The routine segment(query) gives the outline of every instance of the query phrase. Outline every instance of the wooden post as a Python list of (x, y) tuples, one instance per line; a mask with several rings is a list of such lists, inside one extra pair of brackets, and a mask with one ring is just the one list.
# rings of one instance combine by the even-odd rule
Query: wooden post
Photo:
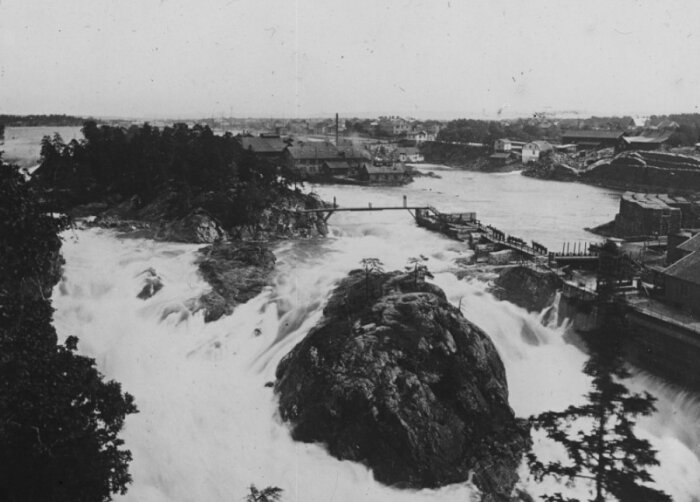
[(403, 195), (403, 205), (405, 209), (407, 206), (407, 196), (405, 195)]
[(337, 208), (337, 205), (336, 198), (334, 195), (333, 200), (333, 207), (336, 208)]

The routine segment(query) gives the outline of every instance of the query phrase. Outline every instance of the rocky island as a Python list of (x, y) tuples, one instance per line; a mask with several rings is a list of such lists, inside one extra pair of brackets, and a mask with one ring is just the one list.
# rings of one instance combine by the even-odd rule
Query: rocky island
[(336, 287), (324, 310), (324, 317), (278, 365), (276, 387), (282, 419), (291, 423), (293, 437), (299, 441), (324, 443), (333, 456), (360, 462), (373, 469), (376, 479), (386, 484), (404, 488), (432, 488), (471, 479), (482, 492), (486, 501), (510, 500), (522, 454), (530, 442), (528, 428), (524, 422), (516, 418), (508, 403), (508, 391), (504, 366), (490, 338), (449, 303), (441, 289), (410, 274), (398, 272), (369, 274), (356, 269)]

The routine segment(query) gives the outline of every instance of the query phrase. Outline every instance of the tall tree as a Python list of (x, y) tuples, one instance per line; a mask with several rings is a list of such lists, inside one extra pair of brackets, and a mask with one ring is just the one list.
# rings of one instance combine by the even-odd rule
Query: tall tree
[[(547, 437), (561, 444), (569, 457), (569, 462), (553, 461), (543, 462), (532, 452), (528, 454), (528, 464), (536, 480), (540, 481), (548, 475), (572, 485), (577, 478), (592, 486), (591, 501), (602, 502), (614, 499), (623, 502), (669, 502), (672, 497), (648, 485), (653, 481), (647, 468), (659, 464), (655, 451), (647, 440), (637, 437), (634, 428), (638, 417), (649, 415), (655, 411), (655, 398), (647, 392), (633, 393), (621, 382), (630, 376), (622, 357), (623, 338), (626, 330), (622, 306), (616, 299), (614, 293), (615, 284), (620, 280), (620, 268), (625, 261), (612, 244), (603, 247), (599, 266), (598, 311), (601, 326), (587, 338), (590, 355), (583, 371), (592, 378), (592, 387), (583, 405), (569, 407), (563, 411), (548, 411), (530, 419), (534, 429), (544, 431)], [(566, 497), (559, 492), (542, 498), (548, 502), (577, 502), (581, 499)]]
[(108, 501), (114, 493), (124, 493), (131, 479), (127, 469), (131, 456), (119, 436), (125, 417), (136, 410), (131, 395), (123, 394), (117, 381), (104, 381), (93, 360), (76, 354), (77, 339), (69, 337), (64, 344), (59, 344), (52, 323), (53, 310), (48, 299), (53, 286), (60, 277), (60, 240), (57, 234), (66, 223), (46, 213), (16, 167), (3, 164), (0, 158), (0, 500), (11, 502), (51, 501), (56, 502)]

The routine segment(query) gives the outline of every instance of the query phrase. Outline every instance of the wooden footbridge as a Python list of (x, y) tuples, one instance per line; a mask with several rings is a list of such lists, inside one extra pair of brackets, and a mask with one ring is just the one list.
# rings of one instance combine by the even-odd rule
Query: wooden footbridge
[(403, 195), (403, 204), (399, 206), (374, 206), (370, 203), (365, 207), (339, 207), (334, 196), (332, 205), (325, 207), (309, 209), (299, 209), (294, 212), (301, 214), (321, 214), (325, 222), (336, 212), (402, 211), (408, 211), (419, 225), (439, 232), (461, 241), (470, 240), (476, 236), (501, 247), (513, 250), (532, 260), (547, 259), (550, 263), (559, 265), (591, 263), (598, 260), (598, 248), (587, 243), (564, 243), (561, 252), (553, 252), (543, 245), (535, 241), (528, 242), (516, 236), (509, 235), (493, 226), (484, 224), (476, 218), (476, 213), (442, 213), (432, 206), (410, 206), (407, 202), (407, 197)]
[(334, 197), (332, 206), (328, 207), (309, 209), (302, 209), (294, 211), (301, 214), (321, 214), (325, 222), (336, 212), (356, 212), (379, 211), (384, 211), (407, 210), (415, 219), (415, 213), (411, 211), (424, 210), (435, 210), (430, 206), (408, 206), (406, 196), (403, 196), (403, 206), (374, 206), (370, 203), (365, 207), (340, 207), (337, 205), (335, 197)]

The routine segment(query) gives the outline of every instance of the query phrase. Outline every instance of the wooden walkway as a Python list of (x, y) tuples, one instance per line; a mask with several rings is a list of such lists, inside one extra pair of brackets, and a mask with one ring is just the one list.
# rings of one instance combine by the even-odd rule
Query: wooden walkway
[[(559, 265), (592, 262), (598, 261), (598, 252), (586, 243), (576, 243), (572, 246), (568, 243), (563, 244), (561, 252), (553, 252), (543, 245), (535, 241), (528, 242), (516, 236), (509, 235), (495, 227), (485, 224), (475, 219), (466, 223), (452, 224), (447, 221), (446, 225), (453, 235), (458, 235), (462, 233), (478, 233), (484, 239), (503, 248), (507, 248), (518, 252), (529, 259), (534, 260), (546, 258), (551, 263), (555, 263)], [(365, 207), (342, 207), (338, 206), (334, 197), (332, 206), (312, 209), (301, 209), (294, 211), (301, 214), (325, 214), (323, 218), (326, 222), (336, 212), (400, 211), (406, 210), (415, 218), (418, 211), (432, 212), (436, 217), (449, 216), (442, 213), (432, 206), (408, 206), (406, 196), (403, 196), (403, 205), (397, 206), (374, 206), (370, 203)], [(458, 240), (465, 240), (459, 236)]]

